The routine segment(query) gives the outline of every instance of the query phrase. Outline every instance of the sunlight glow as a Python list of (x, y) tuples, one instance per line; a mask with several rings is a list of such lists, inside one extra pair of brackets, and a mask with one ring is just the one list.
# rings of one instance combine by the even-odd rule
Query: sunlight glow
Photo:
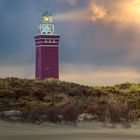
[(93, 21), (94, 21), (104, 18), (107, 14), (107, 12), (105, 8), (99, 5), (95, 4), (92, 5), (91, 3), (90, 8), (90, 9), (93, 15), (91, 16), (93, 17), (91, 17)]
[(133, 24), (139, 24), (140, 26), (140, 0), (126, 0), (121, 2), (115, 3), (114, 7), (107, 7), (109, 6), (102, 4), (104, 3), (98, 3), (98, 1), (94, 0), (89, 4), (89, 9), (91, 13), (91, 20), (94, 22), (100, 20), (102, 20), (106, 22), (117, 22), (125, 24), (130, 24), (128, 23)]
[(133, 3), (128, 5), (128, 9), (131, 9), (129, 10), (132, 15), (135, 16), (140, 16), (140, 0), (136, 0), (132, 2)]

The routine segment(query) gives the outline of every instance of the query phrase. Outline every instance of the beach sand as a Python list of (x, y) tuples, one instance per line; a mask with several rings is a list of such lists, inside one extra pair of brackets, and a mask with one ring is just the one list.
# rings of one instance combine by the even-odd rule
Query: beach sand
[(123, 129), (119, 128), (116, 129), (102, 128), (98, 126), (94, 125), (94, 127), (76, 127), (61, 125), (50, 124), (42, 125), (23, 124), (17, 123), (10, 123), (2, 121), (0, 121), (0, 140), (140, 140), (140, 129), (136, 127), (127, 129)]

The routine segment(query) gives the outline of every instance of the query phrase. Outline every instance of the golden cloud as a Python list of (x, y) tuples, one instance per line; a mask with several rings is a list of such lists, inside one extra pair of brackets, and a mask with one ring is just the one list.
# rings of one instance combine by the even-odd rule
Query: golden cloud
[(140, 0), (127, 0), (121, 1), (123, 0), (118, 0), (114, 2), (115, 1), (111, 1), (109, 2), (114, 4), (105, 4), (105, 2), (104, 1), (96, 0), (91, 0), (91, 2), (89, 4), (89, 8), (91, 15), (90, 19), (94, 22), (97, 21), (101, 20), (107, 22), (112, 22), (125, 23), (123, 24), (127, 23), (134, 24), (132, 23), (139, 24), (140, 24)]
[(91, 19), (94, 21), (101, 19), (103, 19), (107, 16), (108, 12), (107, 14), (107, 9), (104, 7), (95, 3), (95, 1), (93, 4), (93, 0), (89, 5), (89, 10), (90, 10), (92, 14)]

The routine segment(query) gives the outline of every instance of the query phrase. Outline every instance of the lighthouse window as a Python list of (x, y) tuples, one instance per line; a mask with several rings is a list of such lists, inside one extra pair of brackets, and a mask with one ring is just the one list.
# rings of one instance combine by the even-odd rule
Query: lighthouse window
[(48, 38), (47, 41), (49, 44), (51, 42)]

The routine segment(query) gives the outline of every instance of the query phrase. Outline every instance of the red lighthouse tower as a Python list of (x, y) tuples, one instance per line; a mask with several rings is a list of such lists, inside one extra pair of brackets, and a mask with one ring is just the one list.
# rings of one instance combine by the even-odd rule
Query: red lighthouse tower
[(55, 33), (54, 28), (54, 24), (52, 16), (46, 11), (42, 16), (42, 19), (39, 26), (39, 33), (36, 37), (35, 35), (36, 51), (36, 78), (39, 79), (43, 79), (54, 78), (58, 79), (59, 77), (59, 61), (58, 50), (59, 40), (60, 36), (56, 34)]

